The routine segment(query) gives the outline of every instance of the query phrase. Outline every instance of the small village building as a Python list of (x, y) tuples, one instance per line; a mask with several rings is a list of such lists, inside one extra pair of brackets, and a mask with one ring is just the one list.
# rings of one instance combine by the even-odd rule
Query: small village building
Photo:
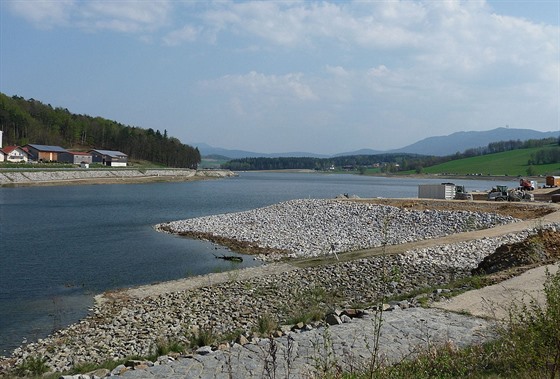
[(58, 154), (67, 152), (67, 150), (59, 146), (42, 145), (32, 144), (24, 145), (24, 149), (28, 151), (30, 159), (36, 161), (41, 161), (45, 162), (58, 161)]
[(70, 163), (78, 165), (85, 164), (92, 164), (92, 154), (85, 152), (78, 152), (66, 151), (68, 152), (58, 153), (58, 162)]
[(2, 149), (3, 161), (16, 163), (27, 162), (29, 161), (29, 156), (27, 152), (22, 148), (18, 146), (7, 146)]
[(92, 156), (92, 163), (100, 163), (107, 166), (116, 167), (126, 167), (127, 165), (128, 156), (125, 154), (119, 151), (105, 150), (101, 150), (98, 149), (89, 151)]

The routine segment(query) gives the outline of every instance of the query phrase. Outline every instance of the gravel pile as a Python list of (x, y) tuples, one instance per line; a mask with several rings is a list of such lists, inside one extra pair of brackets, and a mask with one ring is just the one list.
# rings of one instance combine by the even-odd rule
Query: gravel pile
[(488, 228), (518, 220), (512, 217), (479, 212), (463, 211), (408, 210), (392, 206), (361, 203), (352, 201), (307, 199), (289, 201), (258, 209), (242, 212), (204, 217), (159, 224), (155, 229), (171, 233), (205, 235), (210, 239), (217, 237), (256, 244), (261, 248), (285, 252), (281, 254), (260, 254), (259, 259), (270, 261), (285, 258), (313, 257), (380, 246), (384, 244), (392, 245), (439, 237), (455, 233)]

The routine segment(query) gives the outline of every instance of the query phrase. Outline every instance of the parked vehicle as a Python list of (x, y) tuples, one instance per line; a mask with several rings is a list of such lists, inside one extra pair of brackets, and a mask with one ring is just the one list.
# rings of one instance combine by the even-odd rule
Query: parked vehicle
[(546, 179), (546, 187), (556, 187), (560, 186), (560, 176), (547, 176)]

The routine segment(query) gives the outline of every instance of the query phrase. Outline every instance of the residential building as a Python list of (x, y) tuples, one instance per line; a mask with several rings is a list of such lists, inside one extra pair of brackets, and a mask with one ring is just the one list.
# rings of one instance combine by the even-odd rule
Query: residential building
[(7, 162), (29, 162), (29, 156), (27, 152), (22, 148), (18, 146), (7, 146), (1, 150), (3, 154), (3, 160)]

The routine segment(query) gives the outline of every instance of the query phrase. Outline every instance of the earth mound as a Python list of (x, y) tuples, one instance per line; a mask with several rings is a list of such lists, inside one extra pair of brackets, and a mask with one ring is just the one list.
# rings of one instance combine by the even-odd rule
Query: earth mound
[(560, 231), (547, 229), (541, 230), (536, 234), (529, 236), (523, 241), (515, 243), (507, 244), (498, 247), (494, 253), (484, 258), (477, 267), (471, 271), (473, 275), (491, 274), (509, 269), (515, 267), (545, 264), (560, 260)]

